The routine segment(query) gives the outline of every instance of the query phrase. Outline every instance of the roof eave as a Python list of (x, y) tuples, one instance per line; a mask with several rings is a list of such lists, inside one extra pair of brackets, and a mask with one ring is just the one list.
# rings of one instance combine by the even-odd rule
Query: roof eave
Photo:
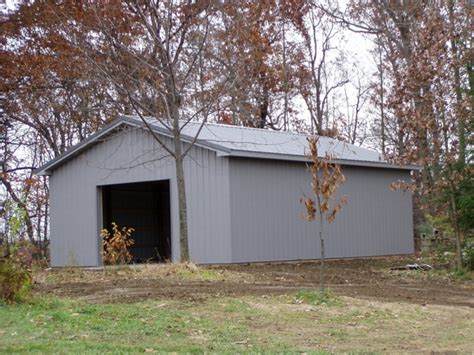
[[(199, 147), (208, 149), (215, 152), (220, 156), (222, 155), (229, 154), (230, 150), (216, 144), (204, 141), (194, 137), (181, 133), (181, 140), (186, 143), (195, 145)], [(137, 127), (148, 129), (148, 128), (143, 121), (131, 118), (127, 116), (123, 116), (122, 118), (124, 121)], [(173, 138), (173, 134), (167, 129), (158, 126), (150, 123), (150, 126), (154, 132), (159, 133), (164, 136), (171, 138)]]
[[(137, 127), (147, 129), (146, 125), (142, 122), (125, 116), (120, 116), (120, 117), (108, 124), (98, 131), (69, 149), (64, 153), (58, 156), (42, 166), (40, 168), (36, 169), (34, 173), (40, 176), (50, 176), (53, 169), (77, 155), (86, 150), (91, 145), (101, 138), (108, 135), (112, 131), (125, 124), (133, 127)], [(181, 136), (182, 141), (191, 144), (214, 151), (219, 154), (229, 154), (228, 150), (215, 144), (206, 142), (183, 134)], [(156, 132), (164, 136), (172, 138), (174, 137), (168, 130), (158, 127), (155, 125), (151, 125), (151, 128)]]
[[(230, 153), (224, 154), (219, 155), (224, 156), (240, 157), (261, 159), (278, 160), (288, 161), (303, 162), (311, 162), (307, 156), (295, 155), (272, 153), (251, 152), (247, 151), (232, 150)], [(338, 164), (342, 165), (353, 166), (369, 167), (376, 168), (395, 169), (402, 170), (420, 170), (421, 167), (410, 165), (398, 165), (380, 161), (381, 162), (369, 161), (356, 160), (340, 159), (334, 159), (333, 161)]]
[(34, 173), (40, 176), (50, 176), (53, 169), (57, 166), (75, 156), (86, 149), (97, 140), (106, 135), (124, 123), (124, 120), (118, 119), (113, 121), (105, 126), (100, 130), (88, 137), (69, 149), (64, 153), (56, 157), (37, 169), (36, 169)]
[[(53, 159), (36, 170), (35, 174), (42, 176), (49, 176), (56, 167), (81, 153), (97, 141), (122, 125), (126, 124), (133, 127), (147, 128), (145, 124), (140, 120), (132, 118), (128, 116), (121, 116), (105, 126), (100, 130), (90, 136), (71, 148), (61, 155)], [(300, 155), (243, 151), (229, 149), (214, 143), (207, 142), (187, 135), (181, 134), (181, 138), (183, 142), (190, 144), (216, 152), (217, 156), (228, 156), (254, 158), (275, 160), (309, 162), (308, 157)], [(421, 167), (410, 165), (396, 165), (384, 162), (339, 159), (333, 161), (342, 165), (408, 170), (420, 170)], [(151, 127), (154, 131), (170, 138), (174, 137), (168, 130), (152, 124)]]

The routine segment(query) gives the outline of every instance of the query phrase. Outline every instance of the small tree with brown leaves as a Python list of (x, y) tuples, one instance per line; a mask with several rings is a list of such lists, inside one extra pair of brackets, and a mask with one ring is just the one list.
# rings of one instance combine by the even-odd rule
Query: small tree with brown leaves
[(135, 229), (124, 227), (121, 230), (116, 223), (112, 222), (112, 234), (106, 228), (102, 229), (100, 234), (103, 241), (103, 262), (107, 265), (123, 265), (132, 261), (133, 257), (128, 250), (128, 248), (135, 244), (131, 236)]
[(308, 138), (309, 146), (309, 157), (312, 162), (307, 164), (307, 169), (311, 175), (311, 188), (315, 198), (303, 196), (300, 201), (305, 204), (306, 210), (306, 217), (309, 222), (315, 221), (319, 216), (319, 235), (321, 254), (320, 281), (320, 289), (324, 292), (324, 261), (325, 257), (324, 232), (323, 226), (325, 221), (331, 224), (346, 203), (346, 197), (340, 198), (335, 204), (331, 203), (339, 186), (344, 183), (345, 177), (339, 164), (334, 163), (333, 158), (327, 153), (324, 158), (319, 157), (318, 152), (318, 136), (312, 136)]

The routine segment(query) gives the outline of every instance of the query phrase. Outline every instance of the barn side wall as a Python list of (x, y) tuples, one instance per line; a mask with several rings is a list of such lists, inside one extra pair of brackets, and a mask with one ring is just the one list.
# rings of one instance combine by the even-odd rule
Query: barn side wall
[[(304, 220), (304, 206), (299, 202), (303, 194), (311, 196), (309, 174), (302, 163), (231, 158), (230, 163), (230, 186), (232, 239), (231, 246), (233, 262), (315, 259), (320, 257), (318, 233), (318, 222), (308, 222)], [(347, 204), (333, 224), (325, 227), (326, 233), (326, 254), (327, 258), (407, 254), (414, 252), (412, 217), (412, 193), (390, 190), (390, 184), (400, 179), (409, 179), (409, 172), (400, 170), (354, 167), (345, 166), (343, 170), (347, 181), (339, 190), (340, 194), (347, 197)]]
[[(174, 161), (153, 138), (150, 133), (142, 129), (130, 129), (115, 134), (97, 144), (55, 170), (50, 178), (51, 228), (51, 266), (64, 266), (68, 265), (87, 266), (101, 265), (101, 247), (98, 235), (102, 227), (101, 186), (112, 184), (139, 182), (170, 179), (171, 231), (172, 255), (173, 260), (179, 260), (179, 232), (177, 191)], [(216, 157), (217, 153), (194, 146), (185, 161), (185, 172), (188, 214), (190, 254), (192, 260), (197, 263), (216, 262), (230, 262), (230, 240), (229, 171), (228, 158)], [(166, 144), (171, 146), (172, 140), (164, 137)]]

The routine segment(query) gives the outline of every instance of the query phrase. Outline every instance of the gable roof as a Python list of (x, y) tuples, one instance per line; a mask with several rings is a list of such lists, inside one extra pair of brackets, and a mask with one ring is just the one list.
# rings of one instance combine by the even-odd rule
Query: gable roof
[[(308, 161), (307, 152), (307, 135), (290, 132), (284, 132), (214, 123), (205, 123), (202, 128), (195, 143), (196, 145), (216, 152), (218, 156), (229, 156), (294, 161)], [(320, 137), (318, 141), (321, 157), (329, 154), (334, 157), (334, 161), (340, 164), (347, 165), (413, 170), (418, 169), (414, 166), (400, 166), (391, 164), (384, 161), (378, 152), (346, 143), (332, 138)], [(145, 125), (140, 118), (133, 116), (121, 116), (98, 131), (36, 170), (37, 175), (49, 175), (57, 167), (81, 153), (107, 136), (113, 134), (117, 128), (124, 126), (141, 127), (145, 129)], [(182, 133), (182, 142), (192, 143), (202, 124), (194, 121), (183, 124)], [(148, 123), (156, 133), (172, 138), (171, 132), (155, 119), (147, 119)]]

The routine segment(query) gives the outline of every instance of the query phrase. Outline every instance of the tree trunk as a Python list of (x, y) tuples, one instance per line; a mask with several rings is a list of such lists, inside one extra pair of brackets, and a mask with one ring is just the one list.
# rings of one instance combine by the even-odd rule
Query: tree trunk
[(320, 275), (320, 291), (323, 292), (325, 288), (324, 283), (324, 263), (325, 259), (324, 244), (324, 240), (322, 232), (322, 226), (319, 233), (320, 234), (320, 238), (321, 256)]
[[(176, 93), (176, 89), (173, 79), (168, 82), (169, 93), (173, 93), (168, 96), (168, 106), (170, 109), (170, 115), (169, 117), (172, 121), (174, 149), (174, 155), (176, 174), (178, 198), (178, 202), (180, 235), (180, 262), (188, 262), (190, 259), (189, 253), (188, 238), (187, 210), (185, 183), (184, 169), (183, 166), (184, 157), (181, 139), (180, 124), (179, 117), (180, 119), (179, 106), (181, 102), (179, 95)], [(173, 74), (170, 70), (170, 78), (174, 78)]]
[(7, 191), (9, 193), (13, 200), (17, 205), (20, 209), (24, 210), (25, 214), (25, 220), (26, 230), (28, 238), (31, 243), (34, 243), (34, 230), (30, 214), (27, 208), (27, 207), (26, 203), (22, 201), (20, 197), (16, 194), (11, 184), (6, 178), (2, 178), (1, 180)]
[(325, 249), (323, 231), (323, 217), (321, 213), (320, 214), (320, 222), (319, 235), (320, 241), (321, 255), (320, 276), (320, 290), (322, 293), (325, 289), (324, 280), (324, 269), (325, 253)]
[(185, 262), (189, 261), (188, 231), (187, 218), (187, 210), (186, 199), (185, 182), (183, 164), (183, 157), (181, 151), (181, 143), (179, 135), (178, 137), (174, 139), (176, 158), (175, 156), (176, 173), (178, 196), (179, 219), (180, 233), (180, 252), (181, 262)]
[(45, 203), (45, 209), (44, 213), (45, 213), (44, 217), (43, 236), (43, 245), (45, 245), (44, 255), (47, 256), (47, 247), (48, 249), (47, 242), (48, 238), (49, 222), (49, 191), (48, 186), (47, 179), (45, 176), (43, 179), (43, 187), (47, 194), (47, 200)]
[(283, 131), (287, 131), (289, 127), (288, 116), (288, 106), (289, 108), (288, 97), (289, 86), (288, 84), (287, 65), (286, 50), (287, 52), (286, 43), (286, 37), (285, 20), (282, 23), (282, 53), (283, 67), (282, 65), (283, 73), (283, 83), (284, 97), (283, 120)]
[(384, 78), (383, 65), (382, 50), (379, 46), (379, 73), (380, 95), (380, 103), (379, 107), (380, 111), (381, 127), (381, 143), (382, 157), (385, 158), (385, 151), (386, 147), (385, 136), (385, 124), (384, 101)]
[(474, 78), (473, 61), (469, 61), (466, 65), (466, 69), (468, 77), (469, 86), (468, 91), (468, 95), (470, 98), (471, 110), (471, 114), (470, 118), (472, 119), (472, 110), (474, 107)]
[(263, 89), (262, 95), (260, 98), (259, 116), (258, 121), (257, 128), (259, 128), (264, 129), (267, 125), (267, 121), (269, 106), (269, 91), (267, 87), (267, 84), (263, 81)]
[(457, 215), (457, 209), (455, 200), (454, 196), (455, 192), (454, 184), (451, 180), (451, 191), (450, 196), (451, 208), (451, 219), (454, 226), (454, 230), (456, 247), (456, 268), (460, 270), (463, 266), (462, 258), (461, 241), (461, 235)]
[[(450, 24), (450, 36), (451, 52), (455, 62), (453, 66), (454, 81), (457, 104), (461, 105), (462, 101), (462, 97), (461, 76), (459, 68), (457, 64), (458, 56), (458, 49), (455, 37), (455, 26), (454, 3), (452, 0), (448, 1), (448, 9)], [(466, 130), (464, 118), (461, 112), (459, 112), (458, 119), (458, 125), (457, 129), (458, 131), (459, 151), (458, 160), (460, 167), (464, 167), (466, 160), (466, 141), (465, 132)]]

